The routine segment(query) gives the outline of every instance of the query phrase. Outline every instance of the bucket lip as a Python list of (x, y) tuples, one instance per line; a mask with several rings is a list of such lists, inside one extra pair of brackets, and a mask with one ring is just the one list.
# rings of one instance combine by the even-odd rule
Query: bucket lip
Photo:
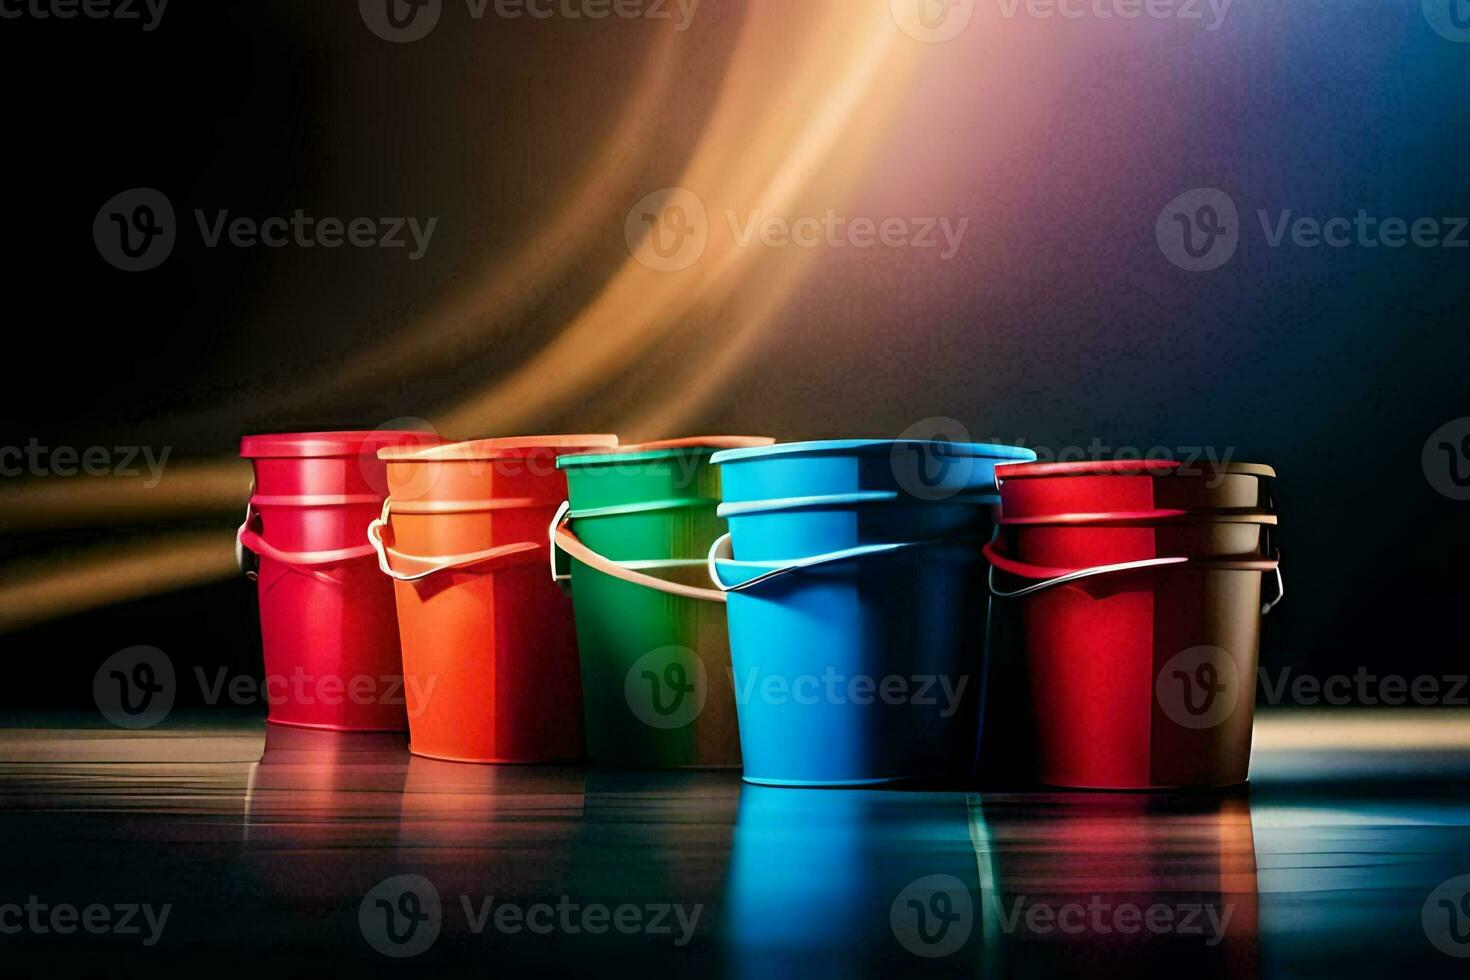
[(723, 518), (798, 510), (911, 503), (926, 509), (947, 504), (981, 507), (992, 507), (1000, 504), (1000, 497), (994, 493), (960, 493), (941, 500), (931, 501), (913, 497), (899, 491), (861, 491), (841, 494), (805, 496), (721, 503), (717, 510), (717, 516)]
[(694, 455), (691, 450), (714, 452), (765, 447), (775, 444), (775, 438), (759, 436), (694, 436), (618, 446), (615, 451), (584, 453), (558, 458), (557, 465), (561, 469), (633, 462), (650, 461), (684, 455)]
[(1222, 509), (1214, 511), (1193, 511), (1178, 509), (1154, 509), (1156, 510), (1049, 514), (1009, 518), (1003, 516), (998, 522), (1001, 526), (1022, 527), (1083, 527), (1094, 526), (1117, 527), (1155, 527), (1214, 524), (1244, 524), (1274, 526), (1279, 525), (1279, 516), (1273, 511), (1257, 509)]
[(942, 451), (951, 455), (1019, 462), (1033, 462), (1036, 458), (1034, 451), (1020, 447), (999, 444), (946, 442), (917, 439), (902, 439), (857, 438), (853, 439), (811, 441), (776, 444), (762, 447), (733, 449), (717, 453), (711, 460), (714, 465), (773, 457), (804, 455), (873, 455), (892, 451), (896, 446), (943, 447)]
[[(1026, 462), (1005, 464), (997, 468), (997, 478), (1005, 480), (1051, 477), (1109, 476), (1126, 477), (1134, 476), (1165, 477), (1188, 477), (1204, 474), (1184, 474), (1177, 471), (1185, 464), (1177, 460), (1083, 460), (1064, 462)], [(1265, 464), (1243, 463), (1228, 463), (1212, 469), (1212, 475), (1247, 475), (1273, 479), (1277, 477), (1276, 469)]]
[(618, 445), (618, 436), (609, 434), (566, 434), (550, 435), (500, 437), (422, 447), (390, 447), (379, 451), (378, 458), (387, 462), (462, 461), (478, 461), (531, 455), (539, 451), (573, 452), (610, 448)]
[(386, 445), (409, 442), (418, 444), (404, 448), (411, 452), (443, 444), (445, 440), (439, 434), (415, 430), (385, 430), (381, 429), (274, 433), (255, 434), (242, 436), (239, 453), (240, 458), (316, 458), (343, 457), (387, 451)]

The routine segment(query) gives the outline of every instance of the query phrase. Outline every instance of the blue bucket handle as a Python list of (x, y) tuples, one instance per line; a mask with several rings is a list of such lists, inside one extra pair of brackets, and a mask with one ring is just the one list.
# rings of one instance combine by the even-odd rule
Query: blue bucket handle
[(850, 560), (940, 545), (954, 545), (961, 539), (942, 539), (925, 541), (866, 545), (796, 560), (735, 585), (727, 585), (720, 576), (717, 563), (721, 560), (734, 560), (730, 533), (725, 533), (713, 543), (708, 556), (708, 567), (710, 579), (722, 593), (743, 592), (789, 574)]

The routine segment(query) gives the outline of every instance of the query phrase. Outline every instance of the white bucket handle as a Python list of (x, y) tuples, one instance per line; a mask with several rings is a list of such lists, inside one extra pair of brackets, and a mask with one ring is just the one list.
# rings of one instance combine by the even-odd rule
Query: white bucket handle
[(258, 568), (247, 561), (246, 554), (253, 554), (244, 546), (243, 536), (256, 515), (253, 503), (255, 482), (252, 478), (243, 522), (237, 529), (235, 536), (235, 559), (238, 570), (248, 579), (254, 581), (258, 579)]
[(797, 560), (771, 570), (735, 585), (727, 585), (719, 576), (718, 561), (734, 559), (731, 535), (727, 533), (715, 541), (710, 550), (708, 558), (708, 570), (711, 581), (724, 593), (743, 592), (788, 574), (844, 561), (938, 545), (951, 545), (956, 543), (956, 539), (865, 545)]
[(560, 584), (569, 581), (571, 576), (558, 574), (556, 562), (558, 551), (564, 552), (586, 565), (610, 577), (678, 597), (721, 603), (727, 601), (724, 592), (676, 583), (642, 572), (640, 568), (667, 567), (680, 567), (704, 564), (703, 560), (641, 561), (616, 561), (603, 556), (587, 546), (566, 526), (571, 522), (569, 501), (561, 504), (547, 530), (551, 548), (550, 567), (552, 580)]
[[(367, 538), (377, 556), (380, 570), (395, 581), (407, 583), (417, 582), (439, 573), (487, 563), (539, 551), (541, 547), (539, 542), (518, 542), (476, 552), (428, 559), (407, 555), (388, 547), (382, 540), (381, 530), (390, 524), (392, 497), (384, 500), (381, 517), (368, 525)], [(421, 567), (419, 571), (412, 573), (398, 571), (392, 568), (389, 561), (390, 554), (403, 560), (417, 562)]]
[[(1003, 599), (1013, 599), (1027, 596), (1072, 582), (1094, 577), (1141, 569), (1189, 564), (1198, 560), (1185, 557), (1164, 557), (1090, 567), (1034, 583), (1024, 588), (1012, 591), (1000, 590), (995, 584), (996, 566), (991, 562), (988, 573), (988, 583), (991, 595)], [(1262, 604), (1262, 616), (1268, 615), (1285, 597), (1284, 579), (1281, 569), (1279, 551), (1274, 560), (1275, 568), (1276, 594), (1273, 600)]]

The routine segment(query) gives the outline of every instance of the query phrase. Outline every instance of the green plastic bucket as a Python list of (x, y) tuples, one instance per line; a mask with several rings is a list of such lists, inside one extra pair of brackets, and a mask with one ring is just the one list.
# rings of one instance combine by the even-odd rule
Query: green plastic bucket
[(556, 463), (568, 476), (569, 499), (551, 525), (553, 577), (570, 583), (582, 669), (584, 723), (589, 757), (600, 765), (656, 769), (738, 767), (741, 761), (723, 593), (709, 585), (706, 556), (727, 525), (716, 513), (721, 500), (720, 471), (708, 463), (715, 451), (772, 444), (772, 439), (745, 437), (699, 437), (624, 447), (615, 452), (565, 455)]

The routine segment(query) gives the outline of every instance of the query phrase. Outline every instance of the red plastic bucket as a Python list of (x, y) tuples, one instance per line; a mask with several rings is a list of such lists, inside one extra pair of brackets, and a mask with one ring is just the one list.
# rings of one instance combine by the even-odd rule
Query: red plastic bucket
[(550, 577), (549, 524), (567, 494), (566, 477), (554, 464), (558, 455), (616, 446), (615, 436), (581, 435), (496, 439), (427, 448), (383, 451), (391, 494), (368, 529), (368, 540), (378, 549), (380, 581), (395, 590), (412, 753), (454, 762), (517, 763), (573, 761), (583, 753), (580, 669), (571, 601)]
[[(407, 726), (396, 621), (390, 588), (377, 572), (373, 549), (364, 539), (364, 529), (380, 510), (386, 490), (386, 474), (376, 452), (389, 445), (430, 445), (440, 441), (437, 436), (418, 432), (382, 430), (246, 436), (239, 455), (252, 460), (256, 479), (245, 521), (237, 532), (237, 552), (244, 570), (257, 580), (269, 720), (278, 724), (343, 731), (403, 731)], [(247, 551), (256, 556), (255, 567), (247, 570)]]
[[(1244, 783), (1248, 774), (1261, 617), (1281, 598), (1279, 562), (1257, 556), (1237, 559), (1179, 554), (1132, 559), (1100, 547), (1091, 560), (1068, 567), (1039, 565), (1014, 559), (997, 538), (984, 549), (992, 564), (992, 594), (1020, 602), (1033, 712), (1037, 723), (1038, 776), (1042, 782), (1058, 787), (1137, 790), (1222, 787)], [(1263, 573), (1275, 573), (1278, 595), (1269, 605), (1262, 604)], [(1009, 592), (995, 587), (995, 570), (1023, 581), (1026, 586)], [(1036, 529), (1022, 526), (1007, 531), (1022, 542)]]
[(1121, 460), (1060, 463), (1023, 463), (998, 466), (995, 473), (1002, 488), (1003, 516), (1008, 520), (1042, 517), (1061, 518), (1104, 512), (1145, 515), (1161, 512), (1183, 513), (1216, 510), (1269, 511), (1274, 509), (1271, 481), (1277, 476), (1272, 467), (1248, 463), (1216, 464)]

